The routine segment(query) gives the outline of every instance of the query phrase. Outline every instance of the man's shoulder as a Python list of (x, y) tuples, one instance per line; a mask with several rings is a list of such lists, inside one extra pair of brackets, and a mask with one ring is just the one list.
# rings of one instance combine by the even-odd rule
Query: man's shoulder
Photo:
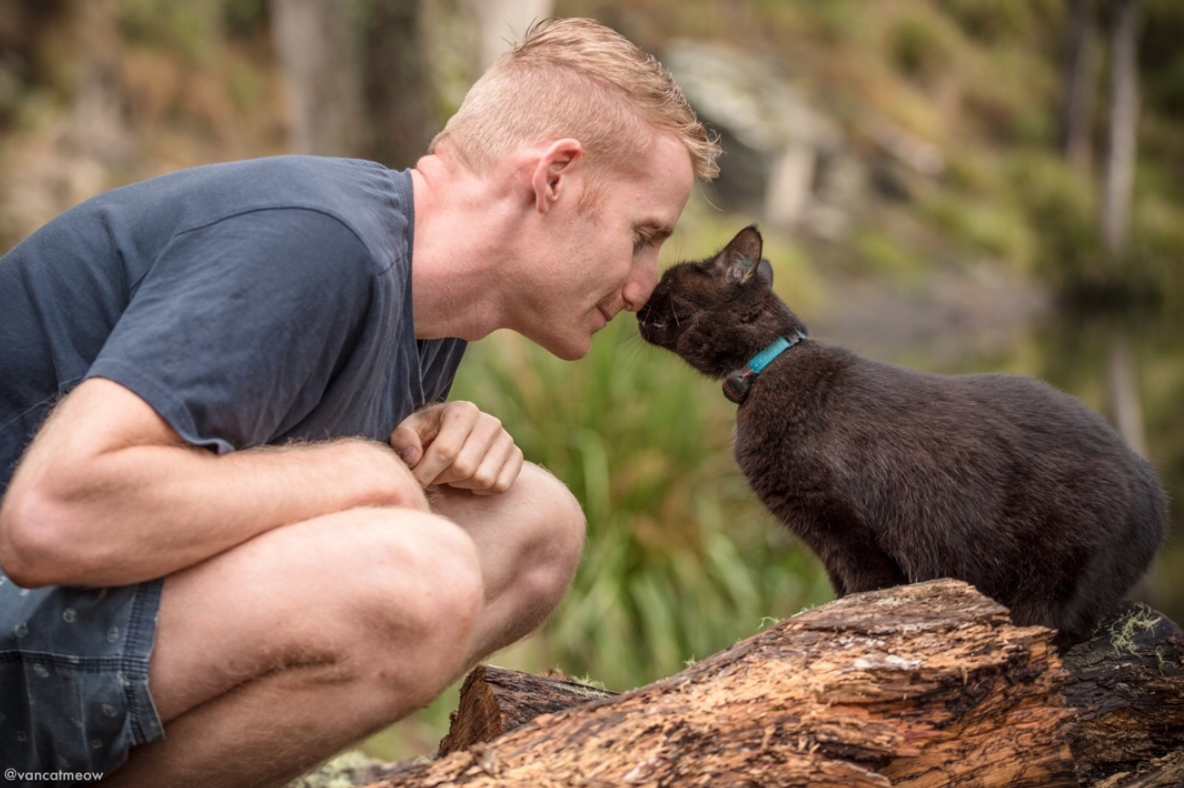
[(178, 171), (128, 187), (126, 193), (133, 197), (144, 198), (182, 194), (188, 199), (210, 199), (225, 212), (274, 208), (299, 208), (320, 209), (328, 212), (357, 210), (359, 206), (375, 200), (389, 204), (392, 198), (400, 202), (408, 187), (401, 182), (405, 176), (391, 171), (379, 163), (364, 160), (303, 155), (284, 155), (271, 157), (205, 165)]
[(193, 167), (103, 194), (94, 208), (134, 223), (141, 232), (145, 218), (158, 227), (170, 227), (172, 235), (189, 232), (261, 212), (291, 212), (298, 223), (301, 215), (312, 211), (327, 216), (349, 229), (385, 266), (410, 253), (405, 240), (413, 219), (413, 203), (409, 174), (391, 171), (382, 164), (366, 160), (302, 155), (285, 155)]

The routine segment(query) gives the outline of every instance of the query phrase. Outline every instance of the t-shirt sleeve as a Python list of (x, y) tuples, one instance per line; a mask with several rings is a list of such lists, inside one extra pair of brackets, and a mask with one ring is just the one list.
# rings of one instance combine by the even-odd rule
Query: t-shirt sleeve
[(318, 211), (287, 208), (239, 214), (177, 235), (139, 283), (133, 283), (130, 303), (87, 374), (120, 382), (148, 402), (187, 442), (224, 452), (268, 443), (313, 409), (363, 327), (374, 284), (376, 265), (358, 237), (338, 219)]

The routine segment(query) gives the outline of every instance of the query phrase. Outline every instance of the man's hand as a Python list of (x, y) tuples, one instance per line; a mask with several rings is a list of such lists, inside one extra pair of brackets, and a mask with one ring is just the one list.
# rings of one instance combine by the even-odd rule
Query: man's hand
[(421, 486), (444, 485), (472, 491), (475, 495), (505, 493), (516, 481), (523, 465), (523, 454), (497, 418), (483, 412), (470, 402), (454, 401), (424, 408), (405, 419), (390, 436), (390, 444), (408, 465)]

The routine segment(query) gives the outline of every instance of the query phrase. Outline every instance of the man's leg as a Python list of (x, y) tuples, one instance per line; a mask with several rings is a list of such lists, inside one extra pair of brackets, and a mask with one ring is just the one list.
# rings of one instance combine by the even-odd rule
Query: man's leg
[(362, 509), (324, 517), (273, 531), (166, 580), (155, 647), (150, 664), (150, 686), (165, 726), (166, 740), (132, 750), (128, 763), (108, 780), (113, 785), (280, 785), (326, 757), (422, 706), (483, 655), (524, 635), (544, 619), (570, 581), (582, 542), (583, 517), (567, 490), (549, 474), (529, 465), (512, 491), (498, 497), (441, 491), (437, 509), (454, 520), (407, 510)]
[(582, 509), (563, 483), (541, 467), (526, 462), (517, 485), (504, 495), (479, 496), (442, 487), (428, 497), (434, 510), (459, 525), (476, 543), (483, 576), (484, 605), (476, 627), (471, 663), (522, 638), (542, 624), (560, 602), (575, 573), (584, 544), (585, 520)]

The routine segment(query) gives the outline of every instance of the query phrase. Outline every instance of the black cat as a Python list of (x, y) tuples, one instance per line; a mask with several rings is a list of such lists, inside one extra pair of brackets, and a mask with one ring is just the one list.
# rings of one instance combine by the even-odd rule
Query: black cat
[(1031, 378), (998, 374), (943, 376), (879, 363), (807, 337), (806, 325), (772, 292), (772, 270), (761, 257), (762, 239), (755, 227), (744, 228), (717, 257), (677, 265), (666, 271), (638, 319), (646, 341), (673, 351), (709, 378), (725, 378), (724, 393), (738, 403), (735, 458), (760, 500), (819, 556), (838, 595), (945, 577), (963, 579), (1011, 609), (1014, 622), (1056, 627), (1062, 648), (1084, 638), (1144, 573), (1167, 533), (1167, 500), (1153, 467), (1126, 447), (1104, 420), (1077, 400)]

